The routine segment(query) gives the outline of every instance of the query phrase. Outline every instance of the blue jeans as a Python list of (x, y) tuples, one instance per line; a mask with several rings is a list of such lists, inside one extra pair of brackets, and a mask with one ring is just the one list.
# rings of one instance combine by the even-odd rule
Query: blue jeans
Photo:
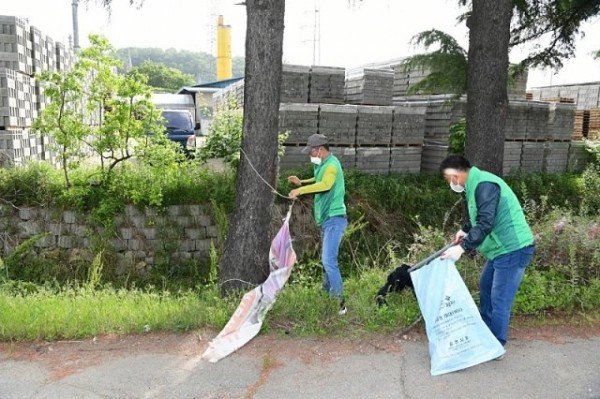
[(338, 262), (338, 254), (343, 234), (347, 226), (348, 222), (346, 216), (335, 216), (325, 220), (321, 226), (322, 246), (322, 255), (321, 259), (323, 264), (325, 273), (324, 276), (323, 288), (331, 297), (343, 298), (343, 287), (341, 275)]
[(524, 274), (525, 269), (531, 261), (536, 248), (532, 245), (497, 257), (486, 262), (480, 278), (480, 311), (482, 318), (491, 331), (501, 344), (505, 345), (508, 339), (508, 332), (512, 306), (518, 289)]

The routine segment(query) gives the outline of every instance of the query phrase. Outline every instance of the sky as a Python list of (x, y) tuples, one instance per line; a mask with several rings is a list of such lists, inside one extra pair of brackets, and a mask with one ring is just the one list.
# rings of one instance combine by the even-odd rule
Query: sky
[[(468, 45), (468, 31), (464, 24), (457, 24), (456, 17), (463, 11), (457, 7), (458, 0), (423, 0), (415, 1), (377, 0), (286, 0), (284, 43), (284, 62), (293, 64), (338, 66), (349, 68), (408, 56), (424, 51), (411, 45), (411, 38), (419, 32), (435, 28), (451, 35), (466, 49)], [(223, 15), (225, 23), (231, 26), (233, 56), (244, 56), (246, 22), (245, 7), (237, 4), (243, 0), (144, 0), (142, 7), (129, 6), (129, 0), (114, 0), (111, 15), (94, 0), (86, 3), (80, 0), (79, 13), (80, 45), (86, 46), (88, 33), (98, 33), (106, 36), (115, 47), (147, 47), (172, 48), (215, 53), (214, 30), (217, 15)], [(600, 81), (600, 60), (593, 59), (592, 52), (600, 49), (600, 17), (583, 25), (584, 37), (577, 40), (576, 57), (565, 61), (562, 70), (529, 70), (528, 88), (541, 86)], [(72, 33), (71, 0), (2, 0), (1, 14), (23, 17), (54, 39), (68, 43), (68, 38)], [(527, 55), (527, 47), (511, 50), (510, 62), (518, 62)]]

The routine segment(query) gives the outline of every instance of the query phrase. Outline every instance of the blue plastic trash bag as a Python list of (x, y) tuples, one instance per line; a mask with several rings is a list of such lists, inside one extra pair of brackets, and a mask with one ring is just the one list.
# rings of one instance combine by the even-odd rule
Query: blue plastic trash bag
[(450, 260), (441, 260), (437, 258), (427, 265), (410, 273), (415, 293), (426, 325), (431, 361), (431, 375), (435, 376), (469, 367), (491, 360), (504, 354), (505, 350), (489, 329), (482, 319), (478, 309), (456, 268), (454, 262)]

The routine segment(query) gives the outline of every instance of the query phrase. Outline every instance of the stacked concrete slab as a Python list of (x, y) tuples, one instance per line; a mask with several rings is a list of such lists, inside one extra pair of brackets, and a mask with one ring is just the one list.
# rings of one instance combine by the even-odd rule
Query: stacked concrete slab
[(588, 163), (590, 158), (590, 153), (587, 151), (585, 143), (582, 141), (572, 141), (569, 146), (568, 161), (568, 171), (575, 172), (580, 172), (584, 170)]
[(572, 134), (574, 127), (575, 104), (563, 103), (551, 103), (549, 107), (548, 128), (548, 139), (555, 141), (570, 141), (572, 138)]
[(33, 72), (32, 45), (29, 26), (26, 20), (13, 16), (0, 16), (0, 67), (4, 67), (31, 76)]
[(355, 146), (357, 115), (357, 107), (350, 105), (321, 104), (319, 116), (319, 133), (323, 134), (328, 137), (330, 143), (337, 146), (341, 145), (348, 146)]
[(356, 136), (356, 146), (363, 146), (367, 145), (374, 146), (378, 145), (389, 146), (391, 142), (392, 134), (393, 116), (394, 108), (382, 106), (367, 106), (361, 105), (356, 107), (357, 111)]
[(422, 145), (411, 146), (390, 147), (390, 172), (395, 173), (408, 173), (415, 174), (421, 172), (421, 162), (423, 147)]
[(511, 142), (507, 140), (504, 144), (503, 167), (503, 175), (508, 175), (518, 173), (521, 169), (521, 160), (523, 143), (518, 141)]
[(419, 146), (423, 145), (426, 122), (426, 118), (425, 118), (427, 107), (423, 105), (416, 104), (409, 106), (395, 106), (394, 109), (392, 127), (392, 135), (391, 142), (392, 146), (399, 146), (414, 145)]
[(568, 159), (570, 144), (569, 142), (546, 142), (544, 156), (543, 171), (547, 173), (563, 173), (567, 171), (568, 167)]
[(589, 83), (581, 84), (559, 85), (536, 88), (529, 90), (533, 100), (543, 101), (548, 99), (561, 98), (569, 98), (573, 100), (578, 110), (588, 110), (595, 107), (600, 107), (600, 82), (591, 82)]
[(281, 103), (279, 113), (279, 132), (289, 132), (286, 143), (292, 145), (301, 145), (305, 144), (308, 137), (313, 134), (318, 132), (319, 116), (319, 104), (289, 103)]
[(390, 155), (391, 151), (390, 147), (385, 147), (362, 147), (356, 148), (356, 169), (371, 174), (388, 174), (390, 170)]
[(345, 68), (341, 67), (317, 66), (311, 66), (310, 71), (308, 102), (313, 103), (344, 104), (345, 75)]
[(303, 103), (308, 102), (309, 92), (310, 67), (301, 65), (294, 65), (284, 64), (282, 67), (282, 78), (280, 96), (280, 102)]
[(392, 105), (394, 72), (391, 70), (373, 69), (367, 68), (362, 68), (349, 71), (346, 76), (345, 89), (345, 95), (346, 103), (354, 104), (377, 105)]

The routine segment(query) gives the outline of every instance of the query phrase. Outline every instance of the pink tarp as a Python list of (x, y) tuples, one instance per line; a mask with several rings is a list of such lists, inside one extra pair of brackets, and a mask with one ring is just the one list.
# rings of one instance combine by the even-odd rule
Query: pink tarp
[(289, 226), (289, 221), (291, 214), (291, 206), (283, 223), (271, 244), (269, 257), (270, 267), (270, 273), (266, 281), (244, 295), (238, 307), (229, 321), (223, 329), (209, 344), (202, 357), (211, 362), (216, 362), (232, 353), (247, 343), (259, 332), (267, 312), (274, 304), (276, 296), (286, 283), (290, 275), (297, 256), (293, 249)]

